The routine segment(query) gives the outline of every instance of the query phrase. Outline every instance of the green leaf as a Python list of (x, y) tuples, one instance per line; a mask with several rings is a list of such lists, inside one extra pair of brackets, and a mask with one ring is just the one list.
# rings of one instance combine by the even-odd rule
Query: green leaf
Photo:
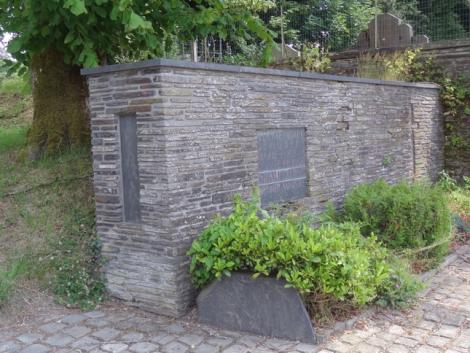
[(14, 53), (18, 52), (22, 49), (23, 43), (21, 38), (19, 37), (17, 37), (10, 41), (8, 45), (8, 50), (10, 53)]
[(131, 12), (128, 24), (130, 30), (132, 31), (138, 28), (144, 28), (142, 29), (148, 28), (148, 24), (142, 17), (138, 15), (134, 12)]
[(114, 21), (117, 19), (119, 11), (119, 6), (115, 5), (114, 5), (110, 13), (110, 18), (113, 22)]
[(44, 26), (41, 30), (41, 34), (43, 37), (47, 37), (48, 35), (51, 31), (51, 30), (50, 26)]
[(26, 74), (28, 72), (28, 68), (26, 66), (22, 66), (18, 71), (17, 74), (18, 76), (22, 76)]
[(107, 16), (107, 12), (104, 8), (100, 7), (96, 7), (98, 8), (95, 8), (95, 11), (97, 15), (103, 18), (106, 18)]
[(76, 16), (87, 13), (87, 11), (85, 5), (85, 0), (67, 0), (64, 4), (64, 8), (70, 9), (71, 12)]
[(158, 40), (156, 36), (154, 35), (150, 35), (146, 37), (146, 41), (148, 46), (150, 49), (154, 49), (156, 48), (158, 44)]
[(83, 64), (84, 67), (94, 67), (98, 65), (98, 60), (97, 56), (95, 52), (92, 48), (91, 46), (87, 45), (82, 51), (80, 54), (79, 59)]
[(75, 33), (73, 32), (69, 32), (65, 38), (64, 41), (65, 45), (66, 44), (70, 43), (73, 39), (74, 40)]
[(315, 263), (319, 263), (321, 262), (321, 258), (318, 256), (312, 256), (310, 259), (311, 262)]

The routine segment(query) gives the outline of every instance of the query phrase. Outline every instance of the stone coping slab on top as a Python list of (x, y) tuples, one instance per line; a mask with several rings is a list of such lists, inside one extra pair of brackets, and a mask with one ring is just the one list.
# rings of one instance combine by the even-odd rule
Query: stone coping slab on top
[(271, 69), (233, 65), (222, 64), (204, 63), (178, 60), (162, 59), (153, 59), (151, 60), (141, 61), (133, 63), (120, 64), (100, 66), (101, 67), (81, 69), (81, 75), (88, 76), (97, 75), (122, 71), (136, 70), (159, 67), (168, 67), (188, 69), (226, 72), (237, 73), (243, 73), (259, 75), (265, 75), (322, 80), (342, 82), (353, 82), (365, 84), (370, 84), (392, 86), (414, 87), (418, 88), (439, 89), (439, 85), (432, 83), (416, 83), (400, 81), (388, 81), (375, 79), (359, 78), (355, 77), (305, 72), (286, 70)]

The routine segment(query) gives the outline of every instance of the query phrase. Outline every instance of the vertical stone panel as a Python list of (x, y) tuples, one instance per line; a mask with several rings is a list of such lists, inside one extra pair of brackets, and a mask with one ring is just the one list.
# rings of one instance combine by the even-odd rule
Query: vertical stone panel
[(140, 188), (137, 158), (137, 126), (135, 113), (131, 115), (127, 114), (119, 117), (121, 160), (122, 185), (123, 191), (124, 221), (129, 222), (136, 223), (140, 222)]

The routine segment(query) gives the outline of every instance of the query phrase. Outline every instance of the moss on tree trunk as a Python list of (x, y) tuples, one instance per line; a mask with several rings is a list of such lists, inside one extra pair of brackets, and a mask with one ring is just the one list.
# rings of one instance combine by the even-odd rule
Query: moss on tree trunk
[(29, 136), (29, 143), (34, 156), (56, 153), (74, 146), (90, 146), (90, 131), (86, 100), (88, 95), (86, 80), (81, 76), (79, 67), (66, 64), (62, 55), (54, 50), (49, 50), (33, 56), (31, 63), (34, 113), (32, 126)]

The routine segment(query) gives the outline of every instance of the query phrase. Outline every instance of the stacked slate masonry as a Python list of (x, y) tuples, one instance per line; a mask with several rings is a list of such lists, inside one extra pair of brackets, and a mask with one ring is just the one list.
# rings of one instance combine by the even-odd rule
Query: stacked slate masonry
[[(182, 316), (193, 305), (195, 292), (189, 279), (187, 251), (192, 241), (217, 213), (227, 213), (231, 207), (232, 195), (239, 193), (248, 198), (253, 187), (263, 183), (262, 194), (279, 187), (281, 191), (294, 186), (296, 193), (280, 194), (307, 205), (314, 210), (321, 209), (327, 201), (341, 202), (347, 190), (357, 184), (383, 178), (390, 182), (425, 178), (434, 179), (443, 166), (443, 129), (438, 87), (434, 85), (376, 81), (336, 76), (221, 65), (162, 60), (153, 60), (134, 64), (116, 65), (84, 70), (89, 86), (97, 219), (97, 230), (103, 244), (103, 254), (107, 260), (104, 270), (109, 293), (146, 310), (172, 316)], [(274, 172), (262, 170), (270, 151), (283, 154), (291, 142), (299, 149), (306, 148), (291, 167), (289, 155), (271, 157), (280, 163)], [(263, 137), (280, 147), (266, 148)]]

